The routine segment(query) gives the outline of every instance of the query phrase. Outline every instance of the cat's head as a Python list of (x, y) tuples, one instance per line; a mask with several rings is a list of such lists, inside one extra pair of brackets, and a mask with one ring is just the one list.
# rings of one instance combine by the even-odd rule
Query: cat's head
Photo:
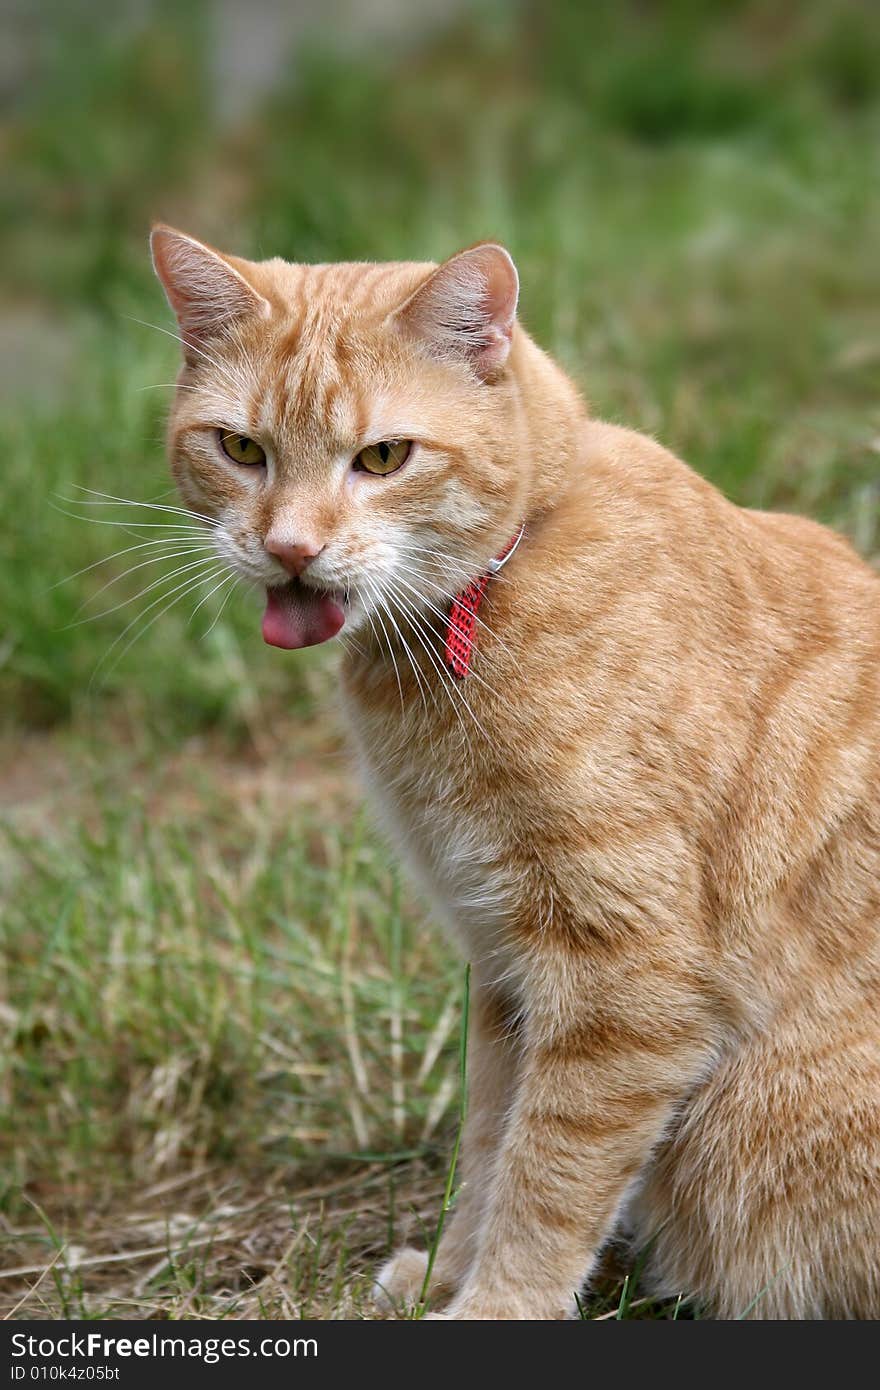
[(413, 263), (300, 265), (277, 260), (255, 263), (224, 255), (169, 227), (157, 226), (151, 235), (154, 265), (177, 317), (185, 357), (169, 427), (169, 451), (174, 474), (187, 505), (213, 522), (212, 534), (224, 560), (268, 591), (262, 634), (282, 648), (310, 645), (366, 623), (373, 616), (442, 608), (449, 596), (480, 572), (518, 528), (524, 494), (519, 392), (510, 363), (519, 280), (505, 249), (492, 243), (465, 250), (440, 266)]

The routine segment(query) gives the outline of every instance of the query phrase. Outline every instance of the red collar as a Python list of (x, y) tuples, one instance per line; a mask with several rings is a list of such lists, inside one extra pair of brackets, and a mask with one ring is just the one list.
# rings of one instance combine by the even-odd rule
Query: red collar
[(445, 662), (455, 677), (461, 679), (468, 674), (476, 638), (477, 615), (491, 577), (507, 562), (522, 538), (524, 531), (524, 523), (497, 558), (489, 562), (488, 571), (473, 581), (455, 596), (451, 603), (445, 637)]

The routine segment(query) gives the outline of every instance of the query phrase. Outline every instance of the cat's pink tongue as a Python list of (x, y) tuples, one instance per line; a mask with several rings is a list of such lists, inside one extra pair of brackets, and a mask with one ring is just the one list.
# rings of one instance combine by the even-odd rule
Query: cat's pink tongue
[(293, 583), (280, 588), (267, 589), (267, 603), (262, 622), (262, 635), (266, 643), (283, 649), (295, 649), (318, 644), (328, 640), (337, 634), (344, 624), (345, 616), (339, 604), (328, 595), (318, 593), (298, 583)]

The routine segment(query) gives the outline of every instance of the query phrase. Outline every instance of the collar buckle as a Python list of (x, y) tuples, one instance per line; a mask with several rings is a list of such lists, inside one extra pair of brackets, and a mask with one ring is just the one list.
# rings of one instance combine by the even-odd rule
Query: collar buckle
[(518, 533), (512, 543), (497, 557), (490, 560), (487, 567), (489, 573), (493, 575), (497, 573), (504, 566), (514, 553), (523, 538), (525, 527), (525, 522), (523, 522)]

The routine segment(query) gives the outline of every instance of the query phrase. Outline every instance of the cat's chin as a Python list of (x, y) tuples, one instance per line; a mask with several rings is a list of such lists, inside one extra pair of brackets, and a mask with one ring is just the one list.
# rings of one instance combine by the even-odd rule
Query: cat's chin
[(341, 604), (331, 595), (308, 588), (296, 579), (287, 584), (267, 589), (267, 600), (262, 622), (262, 636), (267, 644), (289, 650), (320, 644), (335, 636), (341, 629), (346, 619)]

